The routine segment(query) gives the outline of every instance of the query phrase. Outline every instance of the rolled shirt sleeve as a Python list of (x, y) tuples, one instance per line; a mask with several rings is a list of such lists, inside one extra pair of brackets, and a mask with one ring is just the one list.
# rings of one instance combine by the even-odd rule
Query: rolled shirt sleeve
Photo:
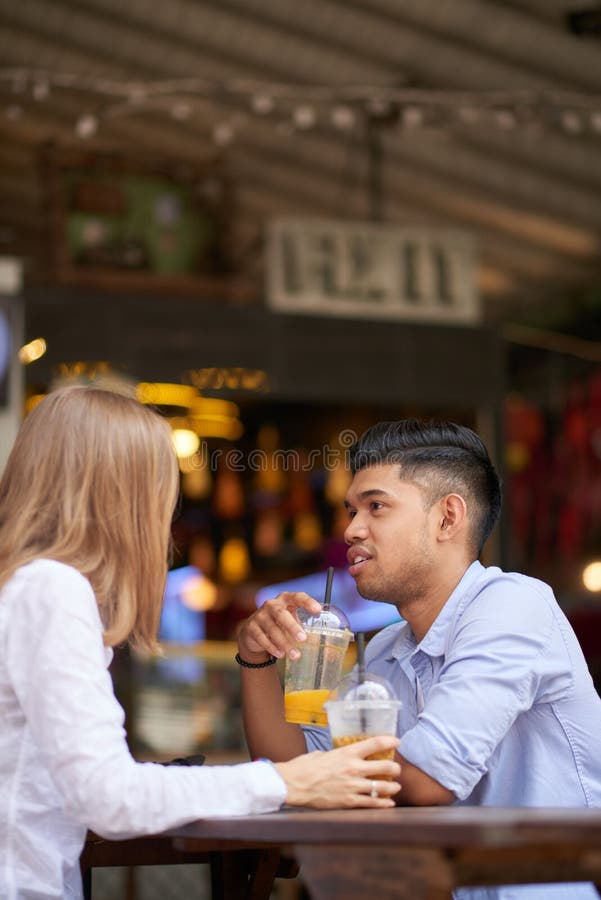
[(416, 725), (402, 736), (399, 749), (401, 755), (453, 792), (460, 801), (467, 798), (485, 773), (490, 758), (520, 713), (530, 709), (537, 700), (549, 702), (564, 696), (572, 687), (572, 674), (566, 663), (566, 650), (560, 639), (551, 640), (551, 633), (559, 627), (542, 583), (535, 589), (514, 583), (508, 574), (471, 601), (452, 636), (437, 680), (427, 694), (425, 705)]
[(332, 749), (332, 742), (329, 728), (314, 726), (301, 726), (305, 740), (308, 752), (318, 750), (327, 751)]

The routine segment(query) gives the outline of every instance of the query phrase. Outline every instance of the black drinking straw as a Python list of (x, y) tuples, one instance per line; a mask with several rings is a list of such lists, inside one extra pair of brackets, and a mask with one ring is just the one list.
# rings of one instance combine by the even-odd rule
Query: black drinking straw
[(327, 577), (324, 600), (323, 606), (323, 610), (329, 610), (330, 606), (332, 585), (334, 573), (334, 567), (329, 567), (327, 571)]
[[(365, 635), (362, 631), (357, 634), (357, 652), (358, 674), (358, 681), (360, 685), (364, 683), (366, 675), (365, 668)], [(365, 712), (362, 706), (359, 707), (361, 733), (365, 734), (367, 726)], [(362, 700), (361, 696), (359, 694), (359, 703), (361, 704)]]
[(357, 652), (358, 674), (358, 678), (359, 684), (363, 684), (365, 680), (365, 635), (362, 631), (357, 634)]
[[(322, 677), (326, 638), (325, 634), (321, 633), (320, 638), (314, 683), (316, 689), (319, 689)], [(322, 608), (322, 611), (328, 611), (330, 607), (332, 584), (334, 572), (334, 567), (329, 567), (327, 571), (327, 577), (324, 600)]]

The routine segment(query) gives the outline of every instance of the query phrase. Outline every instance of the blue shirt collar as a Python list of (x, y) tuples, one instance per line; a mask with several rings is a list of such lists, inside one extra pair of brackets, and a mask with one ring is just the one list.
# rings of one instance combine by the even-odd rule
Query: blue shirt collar
[(415, 652), (420, 650), (431, 657), (444, 656), (449, 624), (456, 614), (459, 605), (470, 593), (470, 588), (485, 570), (482, 564), (477, 560), (470, 565), (449, 597), (422, 641), (418, 644), (408, 623), (403, 624), (396, 640), (391, 648), (390, 659), (405, 660)]

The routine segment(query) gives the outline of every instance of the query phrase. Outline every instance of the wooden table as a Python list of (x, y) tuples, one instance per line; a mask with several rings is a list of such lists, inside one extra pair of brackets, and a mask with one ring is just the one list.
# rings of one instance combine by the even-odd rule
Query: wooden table
[(592, 881), (601, 886), (601, 809), (515, 809), (451, 807), (429, 807), (378, 811), (362, 810), (330, 811), (286, 810), (263, 816), (207, 819), (158, 835), (126, 841), (105, 841), (90, 833), (82, 857), (82, 868), (88, 893), (91, 885), (90, 873), (95, 866), (161, 865), (171, 863), (210, 863), (213, 900), (268, 900), (275, 877), (292, 877), (296, 872), (295, 861), (300, 862), (303, 880), (315, 900), (363, 900), (371, 896), (380, 900), (447, 900), (456, 886), (561, 881)]
[(325, 811), (289, 810), (262, 816), (202, 820), (168, 833), (177, 852), (196, 853), (218, 850), (230, 884), (217, 885), (223, 900), (267, 900), (280, 852), (299, 861), (303, 879), (314, 900), (363, 900), (370, 897), (385, 900), (448, 900), (451, 890), (456, 886), (557, 881), (592, 881), (601, 885), (601, 809), (516, 809), (449, 807), (372, 810)]
[(212, 836), (194, 840), (195, 846), (178, 849), (176, 845), (179, 841), (169, 833), (125, 840), (106, 840), (89, 831), (80, 860), (85, 900), (93, 900), (93, 869), (107, 867), (130, 867), (183, 864), (206, 864), (210, 867), (211, 879), (211, 897), (215, 900), (268, 900), (275, 878), (294, 878), (298, 873), (298, 865), (294, 858), (283, 853), (280, 848), (258, 844), (255, 840), (235, 841)]

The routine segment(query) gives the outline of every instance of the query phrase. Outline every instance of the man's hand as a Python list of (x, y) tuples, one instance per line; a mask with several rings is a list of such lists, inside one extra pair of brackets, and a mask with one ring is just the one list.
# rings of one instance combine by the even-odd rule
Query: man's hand
[(247, 619), (242, 625), (238, 634), (238, 647), (241, 658), (249, 662), (257, 662), (265, 659), (268, 654), (278, 658), (288, 657), (293, 660), (301, 656), (296, 645), (306, 640), (306, 634), (296, 614), (297, 609), (301, 608), (316, 616), (320, 611), (322, 606), (305, 592), (283, 592), (276, 597), (269, 600)]
[[(241, 668), (242, 704), (244, 727), (248, 746), (252, 756), (264, 756), (276, 761), (285, 761), (306, 752), (306, 743), (300, 726), (285, 721), (283, 692), (276, 665), (265, 668)], [(320, 604), (308, 595), (300, 592), (284, 592), (264, 604), (243, 623), (238, 634), (238, 648), (240, 657), (246, 662), (257, 663), (266, 661), (270, 655), (279, 659), (287, 656), (292, 659), (298, 658), (300, 654), (296, 646), (306, 640), (306, 634), (297, 616), (297, 609), (302, 608), (313, 614), (318, 614), (321, 608)]]

